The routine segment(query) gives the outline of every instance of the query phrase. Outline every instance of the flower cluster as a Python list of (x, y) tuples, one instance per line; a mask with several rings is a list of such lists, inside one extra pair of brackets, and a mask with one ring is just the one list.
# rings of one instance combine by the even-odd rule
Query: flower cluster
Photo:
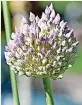
[(66, 71), (65, 70), (72, 66), (75, 60), (76, 51), (78, 43), (78, 42), (74, 36), (74, 32), (68, 27), (67, 22), (61, 21), (60, 19), (60, 15), (55, 13), (55, 11), (52, 4), (48, 7), (48, 5), (45, 10), (45, 12), (43, 12), (41, 18), (40, 18), (32, 13), (30, 11), (30, 15), (29, 20), (28, 22), (25, 17), (22, 18), (21, 25), (19, 29), (16, 28), (15, 31), (16, 32), (11, 35), (12, 40), (9, 41), (7, 46), (5, 48), (5, 56), (8, 66), (9, 64), (12, 70), (13, 70), (20, 75), (32, 76), (37, 77), (46, 78), (44, 77), (49, 77), (53, 79), (56, 79), (62, 76), (60, 75), (62, 74)]

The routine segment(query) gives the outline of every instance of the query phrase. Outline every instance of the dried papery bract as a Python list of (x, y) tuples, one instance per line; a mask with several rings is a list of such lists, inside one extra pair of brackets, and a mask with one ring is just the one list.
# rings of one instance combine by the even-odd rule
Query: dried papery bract
[(24, 75), (28, 76), (39, 77), (43, 78), (48, 77), (54, 79), (60, 78), (62, 77), (61, 74), (63, 74), (68, 68), (72, 66), (75, 60), (77, 46), (78, 44), (78, 42), (74, 36), (74, 34), (73, 30), (68, 27), (67, 22), (62, 21), (59, 14), (56, 14), (52, 4), (48, 7), (48, 5), (45, 10), (45, 12), (43, 12), (41, 18), (40, 18), (32, 13), (30, 11), (30, 15), (29, 19), (30, 23), (27, 21), (25, 17), (22, 18), (21, 25), (19, 29), (15, 29), (15, 33), (12, 33), (11, 38), (13, 39), (11, 39), (6, 47), (5, 52), (5, 57), (8, 65), (10, 65), (12, 69), (13, 70), (20, 75)]

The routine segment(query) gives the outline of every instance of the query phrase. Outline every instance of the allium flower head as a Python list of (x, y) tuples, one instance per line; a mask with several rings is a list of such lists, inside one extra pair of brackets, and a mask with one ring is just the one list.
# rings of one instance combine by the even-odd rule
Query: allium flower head
[(30, 12), (29, 22), (27, 21), (25, 17), (23, 17), (21, 22), (21, 26), (18, 30), (16, 27), (15, 32), (16, 33), (12, 33), (11, 38), (12, 38), (8, 43), (8, 44), (5, 49), (5, 57), (8, 65), (10, 65), (11, 69), (15, 71), (15, 73), (17, 73), (21, 75), (31, 76), (44, 78), (45, 77), (49, 77), (53, 79), (56, 79), (62, 76), (60, 75), (63, 74), (68, 68), (72, 66), (75, 60), (76, 50), (78, 43), (78, 42), (74, 36), (74, 34), (73, 29), (70, 29), (67, 24), (68, 23), (63, 21), (65, 20), (61, 20), (60, 15), (55, 13), (55, 11), (52, 4), (48, 7), (48, 5), (46, 8), (44, 13), (43, 11), (41, 18), (40, 18), (32, 13)]

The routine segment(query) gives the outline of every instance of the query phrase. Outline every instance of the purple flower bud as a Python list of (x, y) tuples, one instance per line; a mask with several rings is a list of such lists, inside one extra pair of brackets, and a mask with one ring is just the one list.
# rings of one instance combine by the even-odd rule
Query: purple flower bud
[(24, 43), (24, 35), (22, 34), (20, 34), (18, 38), (14, 40), (14, 43), (18, 46), (25, 44)]
[(51, 23), (53, 20), (53, 18), (51, 16), (49, 20)]
[(55, 35), (54, 36), (55, 32), (56, 31), (52, 30), (50, 32), (49, 38), (52, 39), (56, 36)]
[(47, 25), (50, 27), (52, 25), (53, 19), (52, 17), (47, 21)]
[(36, 29), (36, 33), (39, 34), (41, 30), (40, 27), (37, 26)]
[(29, 32), (29, 25), (28, 24), (24, 24), (24, 25), (20, 27), (20, 32), (24, 34), (25, 35), (27, 35)]
[(39, 20), (40, 20), (38, 16), (36, 16), (36, 22), (37, 24)]
[(43, 28), (47, 26), (45, 22), (43, 22), (38, 26), (42, 29), (41, 30), (43, 30)]
[(50, 34), (52, 35), (49, 35), (49, 39), (53, 39), (54, 38), (54, 34)]
[(61, 28), (64, 23), (64, 21), (63, 19), (60, 23), (60, 26)]
[(43, 12), (42, 15), (42, 20), (43, 20), (47, 21), (48, 19), (47, 15)]
[(60, 20), (60, 16), (61, 15), (57, 14), (54, 20), (55, 24), (59, 24)]
[(31, 39), (35, 39), (35, 37), (34, 33), (30, 33), (30, 37)]
[(50, 20), (47, 22), (48, 27), (49, 26), (50, 27), (52, 23)]
[(57, 49), (58, 47), (57, 43), (55, 42), (53, 45), (53, 49)]
[(47, 6), (45, 10), (45, 12), (47, 15), (50, 14), (50, 8)]
[(44, 54), (45, 55), (47, 51), (46, 50), (44, 47), (41, 49), (42, 54)]
[(53, 9), (53, 7), (52, 2), (50, 6), (49, 7), (51, 12)]
[[(60, 30), (64, 30), (64, 28), (67, 26), (67, 22), (65, 22), (64, 24), (63, 23)], [(67, 30), (67, 31), (69, 31)], [(66, 31), (65, 32), (66, 32)]]
[(24, 44), (24, 34), (22, 34), (16, 39), (18, 40), (20, 44)]
[(17, 39), (15, 40), (14, 41), (15, 44), (18, 48), (20, 46), (21, 42), (21, 41)]
[(35, 15), (31, 12), (30, 13), (30, 18), (29, 18), (32, 23), (35, 19)]
[(73, 31), (73, 28), (70, 32), (65, 35), (66, 38), (68, 38), (72, 35)]
[(55, 11), (53, 9), (50, 15), (51, 18), (55, 18)]
[(26, 18), (24, 17), (23, 16), (21, 23), (21, 25), (28, 23), (27, 22)]
[(9, 49), (9, 50), (13, 52), (14, 51), (16, 51), (17, 47), (15, 42), (14, 44), (14, 40), (9, 40), (8, 45), (7, 45)]
[(42, 22), (41, 18), (38, 23), (39, 28)]
[(57, 36), (58, 36), (59, 32), (58, 28), (57, 31), (56, 29), (54, 35)]
[(49, 44), (53, 45), (54, 41), (54, 39), (50, 39), (49, 42)]
[(33, 48), (29, 48), (28, 51), (30, 53), (34, 52), (33, 51)]
[(49, 56), (51, 52), (51, 50), (48, 50), (45, 56), (48, 57), (49, 57)]

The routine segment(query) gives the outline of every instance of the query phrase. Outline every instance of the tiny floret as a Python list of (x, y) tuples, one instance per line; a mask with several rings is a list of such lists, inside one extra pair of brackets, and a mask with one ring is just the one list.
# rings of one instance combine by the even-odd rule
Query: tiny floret
[(70, 29), (67, 23), (63, 20), (61, 20), (61, 18), (59, 14), (55, 12), (52, 2), (50, 6), (46, 6), (45, 12), (43, 12), (41, 18), (40, 18), (37, 16), (36, 16), (31, 12), (30, 11), (29, 22), (27, 21), (26, 17), (23, 17), (21, 21), (21, 25), (18, 29), (16, 28), (15, 27), (15, 32), (11, 34), (11, 40), (10, 40), (5, 48), (5, 56), (7, 64), (9, 65), (14, 72), (20, 75), (23, 75), (37, 77), (43, 78), (48, 77), (54, 79), (62, 78), (62, 74), (69, 68), (73, 65), (75, 60), (78, 42), (75, 37), (73, 29)]

